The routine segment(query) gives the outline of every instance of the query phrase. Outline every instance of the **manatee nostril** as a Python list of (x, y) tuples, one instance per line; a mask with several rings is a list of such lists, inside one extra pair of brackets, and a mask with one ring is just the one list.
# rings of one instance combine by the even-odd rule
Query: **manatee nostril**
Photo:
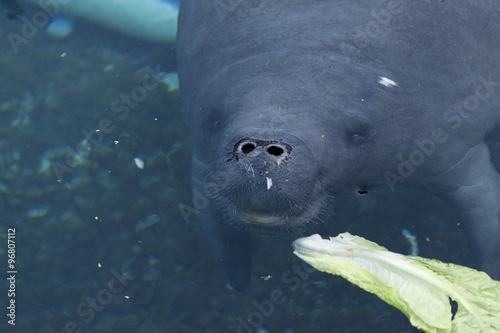
[(270, 146), (268, 146), (266, 150), (267, 150), (268, 153), (274, 156), (280, 156), (284, 153), (284, 149), (278, 146), (272, 145)]
[(248, 154), (253, 151), (256, 147), (257, 146), (253, 143), (244, 143), (240, 148), (240, 149), (244, 154)]
[(241, 158), (250, 158), (255, 159), (270, 158), (274, 160), (279, 164), (283, 160), (288, 158), (292, 150), (291, 146), (285, 143), (280, 141), (262, 140), (250, 138), (244, 138), (236, 143), (233, 148), (232, 157), (237, 161)]

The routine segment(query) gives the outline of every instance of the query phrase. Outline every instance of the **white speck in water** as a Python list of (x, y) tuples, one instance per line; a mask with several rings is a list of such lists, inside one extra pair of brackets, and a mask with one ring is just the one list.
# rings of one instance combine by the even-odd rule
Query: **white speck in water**
[(267, 190), (269, 190), (272, 186), (272, 179), (268, 177), (266, 177), (267, 183)]
[(386, 77), (379, 77), (378, 83), (379, 83), (387, 87), (394, 87), (399, 85), (394, 81)]
[(134, 159), (135, 165), (140, 169), (144, 169), (144, 162), (141, 158), (137, 157), (135, 158)]

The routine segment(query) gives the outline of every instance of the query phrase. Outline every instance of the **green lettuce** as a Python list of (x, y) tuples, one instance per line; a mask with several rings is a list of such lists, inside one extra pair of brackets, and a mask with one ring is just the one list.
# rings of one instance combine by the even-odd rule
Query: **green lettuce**
[[(465, 267), (411, 255), (407, 256), (391, 252), (375, 243), (348, 233), (343, 233), (336, 237), (324, 240), (318, 234), (293, 241), (294, 253), (299, 257), (320, 271), (340, 276), (363, 289), (376, 295), (381, 299), (403, 312), (409, 319), (412, 325), (426, 332), (455, 332), (459, 333), (478, 332), (500, 332), (500, 282), (492, 280), (486, 273)], [(459, 306), (453, 318), (450, 299), (454, 300)]]

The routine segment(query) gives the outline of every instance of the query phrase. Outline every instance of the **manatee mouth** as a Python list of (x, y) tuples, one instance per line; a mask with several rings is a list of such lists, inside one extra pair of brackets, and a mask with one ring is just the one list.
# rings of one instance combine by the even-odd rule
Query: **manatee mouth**
[(226, 198), (219, 198), (218, 207), (223, 213), (226, 222), (238, 228), (244, 227), (270, 230), (275, 229), (300, 229), (306, 226), (314, 225), (322, 221), (323, 218), (329, 215), (330, 207), (328, 203), (331, 199), (326, 193), (319, 193), (313, 196), (315, 200), (306, 200), (307, 202), (300, 205), (300, 209), (291, 209), (289, 205), (285, 205), (276, 203), (269, 205), (274, 208), (266, 209), (254, 208), (246, 206), (244, 207), (239, 207), (238, 203)]
[(325, 200), (318, 200), (316, 204), (311, 206), (305, 211), (298, 215), (280, 215), (269, 212), (253, 211), (241, 211), (233, 210), (231, 214), (225, 214), (229, 223), (237, 227), (245, 227), (270, 230), (277, 229), (281, 230), (286, 229), (300, 229), (307, 226), (316, 224), (322, 220), (322, 216), (326, 212), (322, 208), (324, 205)]
[(264, 213), (256, 212), (242, 212), (242, 216), (250, 223), (254, 223), (266, 225), (270, 225), (281, 224), (284, 219), (284, 217), (282, 216), (278, 216)]

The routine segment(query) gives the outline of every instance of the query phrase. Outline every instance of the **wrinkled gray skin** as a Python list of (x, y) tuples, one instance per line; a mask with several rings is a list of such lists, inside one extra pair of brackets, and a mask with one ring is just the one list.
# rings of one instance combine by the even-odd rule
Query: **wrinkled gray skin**
[[(194, 143), (193, 166), (193, 186), (199, 217), (234, 287), (241, 290), (247, 284), (250, 272), (249, 226), (260, 228), (297, 228), (318, 220), (332, 209), (329, 198), (343, 191), (369, 190), (378, 185), (402, 191), (406, 185), (425, 187), (446, 201), (466, 226), (467, 236), (482, 268), (495, 278), (500, 278), (500, 177), (490, 161), (489, 151), (484, 142), (484, 134), (500, 125), (500, 1), (366, 1), (360, 6), (357, 1), (250, 0), (236, 1), (211, 1), (181, 0), (177, 46), (180, 81)], [(209, 206), (199, 198), (204, 192)], [(382, 77), (390, 79), (387, 84), (380, 83)]]

